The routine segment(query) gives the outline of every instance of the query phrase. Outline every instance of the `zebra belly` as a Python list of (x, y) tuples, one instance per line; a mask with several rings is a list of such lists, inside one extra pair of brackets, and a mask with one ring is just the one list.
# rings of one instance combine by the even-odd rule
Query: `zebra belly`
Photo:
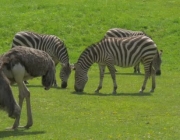
[(136, 66), (134, 65), (116, 65), (118, 66), (126, 68)]
[(116, 60), (115, 65), (126, 68), (131, 67), (133, 67), (137, 65), (140, 61), (137, 61), (133, 63), (132, 63), (118, 62)]

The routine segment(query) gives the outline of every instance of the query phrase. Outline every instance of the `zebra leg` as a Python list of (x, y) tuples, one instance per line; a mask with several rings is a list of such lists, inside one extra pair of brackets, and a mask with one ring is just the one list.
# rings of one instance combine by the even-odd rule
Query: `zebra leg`
[(149, 67), (151, 66), (148, 65), (144, 66), (145, 72), (144, 81), (142, 86), (140, 90), (139, 89), (139, 93), (143, 93), (144, 89), (145, 89), (148, 78), (150, 74), (149, 69)]
[(154, 68), (152, 68), (151, 72), (152, 70), (152, 87), (150, 91), (150, 92), (154, 92), (155, 87), (156, 89), (156, 84), (155, 80), (156, 72)]
[(139, 73), (140, 75), (140, 63), (139, 63), (135, 66), (134, 67), (134, 73)]
[(99, 91), (102, 87), (102, 84), (104, 76), (105, 68), (107, 66), (104, 65), (100, 65), (99, 63), (99, 67), (100, 77), (99, 85), (98, 88), (94, 91), (97, 93), (99, 93)]
[(140, 62), (137, 66), (137, 70), (138, 74), (142, 73), (140, 71)]
[(136, 66), (134, 66), (134, 73), (136, 73)]
[[(108, 65), (108, 68), (111, 74), (111, 77), (113, 81), (114, 86), (112, 94), (116, 94), (117, 84), (116, 83), (116, 79), (115, 70), (116, 70), (114, 66), (115, 65)], [(112, 62), (111, 64), (113, 64)]]
[(55, 78), (53, 85), (54, 87), (58, 87), (56, 80)]
[(139, 93), (143, 93), (143, 92), (145, 89), (148, 78), (147, 74), (145, 74), (145, 76), (143, 84), (140, 90), (139, 89)]

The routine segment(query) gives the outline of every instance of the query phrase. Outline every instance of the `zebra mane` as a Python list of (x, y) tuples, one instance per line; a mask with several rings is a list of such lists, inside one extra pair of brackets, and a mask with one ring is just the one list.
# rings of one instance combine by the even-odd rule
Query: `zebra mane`
[(80, 62), (85, 58), (86, 58), (87, 54), (89, 54), (89, 53), (91, 49), (92, 48), (97, 46), (97, 43), (94, 43), (84, 49), (82, 53), (80, 55), (78, 59), (77, 63)]
[[(89, 52), (90, 49), (95, 47), (99, 45), (97, 44), (99, 44), (104, 40), (108, 38), (102, 38), (101, 40), (97, 42), (92, 44), (86, 48), (84, 50), (81, 54), (80, 56), (88, 54), (86, 53)], [(80, 58), (80, 57), (79, 56), (79, 58)]]
[(94, 47), (96, 47), (99, 42), (95, 43), (94, 43), (89, 46), (86, 48), (85, 49), (85, 50), (81, 53), (86, 52), (90, 49)]

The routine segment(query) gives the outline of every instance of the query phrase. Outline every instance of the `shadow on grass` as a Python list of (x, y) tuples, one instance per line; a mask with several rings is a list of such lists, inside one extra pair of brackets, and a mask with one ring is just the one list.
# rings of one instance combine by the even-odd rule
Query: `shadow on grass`
[[(27, 86), (26, 84), (27, 88), (32, 87), (38, 87), (45, 88), (41, 85), (37, 85), (27, 84)], [(66, 88), (62, 88), (58, 86), (58, 87), (51, 86), (53, 87), (50, 88), (59, 89), (64, 89)], [(15, 84), (13, 85), (10, 86), (17, 87), (17, 84)]]
[(96, 96), (150, 96), (153, 94), (149, 92), (139, 93), (119, 93), (115, 94), (109, 93), (110, 94), (100, 93), (93, 93), (79, 92), (75, 92), (75, 91), (70, 93), (80, 95)]
[(34, 135), (47, 133), (44, 131), (38, 131), (30, 132), (23, 130), (21, 130), (17, 129), (19, 130), (10, 131), (8, 130), (0, 131), (0, 140), (2, 137), (2, 139), (7, 137), (11, 137), (13, 140), (13, 137), (17, 136), (21, 136)]
[[(123, 75), (136, 76), (144, 76), (144, 74), (140, 73), (124, 73), (116, 72), (116, 75)], [(105, 72), (105, 74), (110, 74), (110, 72)]]
[[(124, 73), (116, 72), (116, 75), (123, 75), (136, 76), (144, 76), (144, 73)], [(103, 74), (110, 74), (110, 72), (106, 72)], [(156, 73), (156, 76), (160, 76), (162, 75), (157, 75)]]

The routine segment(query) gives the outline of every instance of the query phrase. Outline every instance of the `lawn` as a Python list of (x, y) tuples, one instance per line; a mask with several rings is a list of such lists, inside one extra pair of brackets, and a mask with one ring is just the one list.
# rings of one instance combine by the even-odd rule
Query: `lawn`
[[(8, 118), (5, 111), (0, 111), (0, 139), (6, 140), (10, 139), (21, 140), (41, 139), (52, 140), (110, 140), (125, 140), (158, 139), (167, 140), (180, 139), (180, 110), (179, 74), (180, 68), (179, 62), (180, 52), (179, 46), (180, 26), (180, 17), (179, 13), (180, 1), (176, 0), (158, 0), (154, 1), (146, 0), (141, 0), (137, 1), (133, 0), (67, 0), (38, 0), (34, 1), (22, 0), (1, 0), (0, 5), (0, 53), (4, 53), (10, 49), (12, 40), (15, 33), (23, 30), (27, 30), (45, 34), (53, 34), (61, 38), (66, 45), (70, 58), (70, 63), (75, 63), (83, 50), (88, 46), (100, 40), (108, 29), (116, 27), (124, 28), (134, 30), (142, 30), (152, 37), (159, 49), (163, 49), (162, 64), (162, 75), (156, 78), (157, 87), (154, 93), (149, 93), (151, 85), (151, 79), (148, 80), (147, 87), (144, 94), (138, 93), (143, 81), (144, 77), (143, 67), (141, 66), (142, 74), (133, 74), (133, 68), (117, 68), (117, 82), (118, 84), (117, 95), (112, 95), (113, 85), (110, 75), (107, 70), (104, 78), (103, 87), (99, 94), (94, 93), (99, 81), (99, 71), (96, 63), (90, 68), (88, 73), (89, 79), (83, 94), (74, 93), (74, 71), (72, 71), (68, 83), (67, 89), (53, 88), (46, 92), (42, 87), (40, 78), (36, 78), (30, 81), (28, 87), (31, 93), (31, 100), (34, 125), (29, 129), (21, 129), (14, 131), (6, 131), (5, 128), (11, 126), (15, 120)], [(20, 123), (26, 125), (26, 109), (24, 102)], [(18, 90), (16, 85), (12, 85), (12, 89), (17, 102), (18, 100)], [(56, 76), (60, 87), (59, 71), (60, 67), (58, 64)]]

